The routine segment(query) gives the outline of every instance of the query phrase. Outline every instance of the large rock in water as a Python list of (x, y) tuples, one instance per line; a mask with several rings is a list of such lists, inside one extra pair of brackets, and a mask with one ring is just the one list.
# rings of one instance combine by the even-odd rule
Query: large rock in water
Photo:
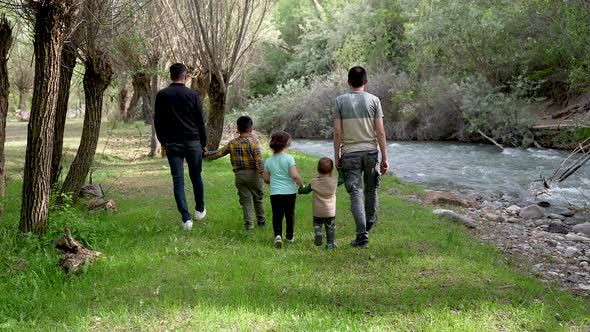
[(581, 233), (587, 236), (590, 236), (590, 222), (586, 222), (581, 224), (576, 225), (573, 227), (573, 231), (576, 233)]
[(544, 209), (539, 206), (534, 204), (525, 207), (521, 209), (519, 213), (520, 217), (524, 218), (525, 219), (538, 219), (544, 217)]
[(429, 192), (424, 199), (424, 204), (435, 205), (448, 205), (467, 207), (477, 208), (481, 205), (474, 199), (460, 195), (455, 193), (447, 192), (434, 192)]

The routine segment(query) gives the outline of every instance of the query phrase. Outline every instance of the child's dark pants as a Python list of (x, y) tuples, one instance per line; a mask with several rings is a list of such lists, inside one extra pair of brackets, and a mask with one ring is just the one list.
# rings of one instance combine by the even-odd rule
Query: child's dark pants
[(314, 234), (317, 239), (318, 236), (321, 240), (322, 234), (322, 225), (325, 225), (326, 231), (326, 239), (328, 244), (333, 244), (335, 235), (335, 217), (328, 217), (324, 218), (320, 217), (314, 217), (313, 218)]
[(272, 209), (273, 217), (272, 216), (274, 234), (275, 236), (280, 235), (282, 236), (282, 221), (284, 215), (286, 222), (286, 238), (289, 240), (293, 239), (294, 229), (295, 216), (295, 212), (296, 194), (292, 194), (288, 195), (271, 195), (270, 197)]

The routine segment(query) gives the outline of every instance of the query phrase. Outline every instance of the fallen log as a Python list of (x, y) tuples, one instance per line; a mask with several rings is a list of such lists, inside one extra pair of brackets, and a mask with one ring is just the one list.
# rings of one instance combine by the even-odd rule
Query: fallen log
[(66, 274), (75, 274), (79, 272), (82, 267), (92, 265), (98, 258), (102, 256), (102, 253), (88, 249), (82, 245), (72, 237), (70, 229), (66, 225), (65, 231), (66, 235), (56, 240), (56, 248), (62, 251), (63, 258), (59, 260), (58, 266), (63, 269)]
[(576, 104), (570, 106), (564, 109), (553, 114), (552, 113), (552, 118), (555, 119), (567, 119), (571, 117), (573, 115), (590, 110), (590, 99), (586, 97), (586, 99)]
[(91, 211), (104, 210), (108, 213), (113, 213), (117, 211), (117, 209), (116, 205), (114, 201), (109, 199), (108, 200), (101, 198), (94, 198), (88, 200), (83, 203), (83, 206), (87, 209)]
[(498, 147), (502, 150), (504, 150), (504, 147), (493, 139), (485, 134), (480, 130), (479, 129), (476, 131), (486, 139)]

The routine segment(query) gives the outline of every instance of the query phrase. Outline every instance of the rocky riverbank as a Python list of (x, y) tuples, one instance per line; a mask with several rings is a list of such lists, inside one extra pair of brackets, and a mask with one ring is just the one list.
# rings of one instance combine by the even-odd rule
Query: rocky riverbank
[[(407, 200), (418, 204), (435, 205), (443, 205), (450, 208), (454, 213), (441, 214), (441, 208), (432, 211), (442, 216), (453, 219), (471, 228), (471, 232), (484, 242), (493, 244), (509, 255), (530, 266), (530, 271), (538, 276), (545, 282), (557, 282), (563, 287), (567, 287), (577, 294), (590, 296), (590, 210), (568, 206), (552, 206), (547, 202), (524, 204), (516, 204), (513, 198), (505, 196), (484, 197), (471, 195), (466, 196), (455, 193), (429, 192), (424, 198), (414, 195), (406, 196)], [(399, 194), (390, 190), (388, 194)]]

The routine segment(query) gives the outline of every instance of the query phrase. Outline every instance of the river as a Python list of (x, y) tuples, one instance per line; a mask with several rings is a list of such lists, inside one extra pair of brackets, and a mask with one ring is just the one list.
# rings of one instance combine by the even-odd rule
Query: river
[[(568, 155), (565, 151), (532, 148), (526, 149), (500, 149), (492, 145), (478, 144), (466, 144), (435, 142), (389, 142), (388, 147), (390, 171), (399, 178), (414, 183), (424, 185), (430, 189), (441, 190), (454, 190), (466, 193), (505, 194), (522, 201), (530, 201), (534, 199), (533, 194), (540, 187), (540, 182), (534, 182), (543, 175), (549, 178)], [(590, 163), (563, 182), (551, 186), (550, 196), (544, 194), (538, 198), (545, 201), (564, 203), (568, 202), (578, 206), (587, 206), (590, 202)], [(332, 140), (294, 140), (290, 149), (320, 156), (333, 156)]]

